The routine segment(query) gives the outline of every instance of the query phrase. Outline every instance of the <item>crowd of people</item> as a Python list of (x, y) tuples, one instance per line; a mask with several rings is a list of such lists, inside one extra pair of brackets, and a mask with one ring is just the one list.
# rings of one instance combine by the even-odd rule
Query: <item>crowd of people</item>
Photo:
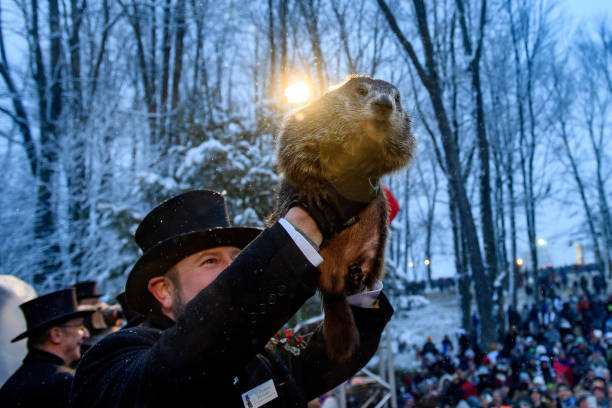
[(459, 330), (453, 341), (446, 335), (438, 347), (430, 339), (420, 348), (415, 347), (416, 357), (420, 362), (420, 370), (404, 374), (400, 397), (403, 407), (508, 407), (529, 408), (612, 407), (612, 382), (610, 376), (612, 365), (612, 295), (605, 297), (587, 288), (581, 292), (567, 291), (563, 297), (549, 287), (549, 295), (538, 305), (524, 306), (520, 312), (508, 308), (509, 329), (485, 350), (479, 348), (476, 334)]

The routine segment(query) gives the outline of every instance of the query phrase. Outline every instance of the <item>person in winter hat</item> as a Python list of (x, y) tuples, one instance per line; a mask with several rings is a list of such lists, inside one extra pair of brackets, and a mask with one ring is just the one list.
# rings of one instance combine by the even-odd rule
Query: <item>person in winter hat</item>
[(230, 226), (224, 198), (220, 193), (204, 190), (191, 191), (172, 198), (152, 210), (139, 225), (134, 237), (144, 252), (127, 277), (125, 292), (129, 306), (146, 317), (142, 326), (121, 330), (102, 339), (82, 359), (77, 369), (71, 396), (71, 407), (164, 407), (175, 406), (238, 407), (249, 406), (300, 407), (354, 375), (376, 352), (381, 334), (393, 311), (378, 282), (366, 292), (349, 297), (349, 303), (358, 304), (351, 309), (360, 335), (360, 346), (348, 360), (339, 362), (329, 358), (321, 330), (315, 331), (307, 343), (287, 332), (275, 345), (269, 341), (309, 298), (315, 294), (320, 273), (316, 266), (323, 262), (317, 250), (325, 238), (321, 231), (339, 231), (360, 211), (331, 187), (328, 198), (307, 211), (299, 203), (288, 210), (284, 217), (265, 230)]

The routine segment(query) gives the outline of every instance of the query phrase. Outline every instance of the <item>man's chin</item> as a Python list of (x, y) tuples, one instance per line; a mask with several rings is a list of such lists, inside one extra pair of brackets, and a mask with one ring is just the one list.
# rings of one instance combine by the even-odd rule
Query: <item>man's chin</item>
[(172, 312), (175, 319), (176, 320), (184, 311), (186, 307), (186, 303), (182, 298), (182, 296), (176, 296), (173, 303)]

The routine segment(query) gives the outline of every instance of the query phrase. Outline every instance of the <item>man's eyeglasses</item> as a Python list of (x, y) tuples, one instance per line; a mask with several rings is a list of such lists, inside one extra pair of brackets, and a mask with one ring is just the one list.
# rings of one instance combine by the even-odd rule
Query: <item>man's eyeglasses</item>
[(82, 323), (80, 324), (67, 324), (59, 325), (59, 327), (66, 328), (75, 328), (80, 332), (87, 332), (88, 330), (84, 324)]

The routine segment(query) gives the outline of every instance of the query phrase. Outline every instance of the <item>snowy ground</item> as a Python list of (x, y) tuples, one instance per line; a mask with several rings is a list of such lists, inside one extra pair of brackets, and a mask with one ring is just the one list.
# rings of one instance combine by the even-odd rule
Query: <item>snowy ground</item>
[(410, 310), (404, 310), (398, 307), (389, 325), (393, 340), (393, 361), (396, 369), (401, 370), (416, 368), (415, 353), (413, 349), (414, 345), (421, 348), (426, 341), (427, 336), (431, 336), (433, 343), (439, 348), (444, 335), (448, 335), (452, 342), (456, 345), (456, 333), (461, 324), (459, 310), (459, 300), (456, 293), (449, 291), (443, 293), (437, 292), (431, 293), (424, 296), (412, 296), (408, 297), (412, 304)]

